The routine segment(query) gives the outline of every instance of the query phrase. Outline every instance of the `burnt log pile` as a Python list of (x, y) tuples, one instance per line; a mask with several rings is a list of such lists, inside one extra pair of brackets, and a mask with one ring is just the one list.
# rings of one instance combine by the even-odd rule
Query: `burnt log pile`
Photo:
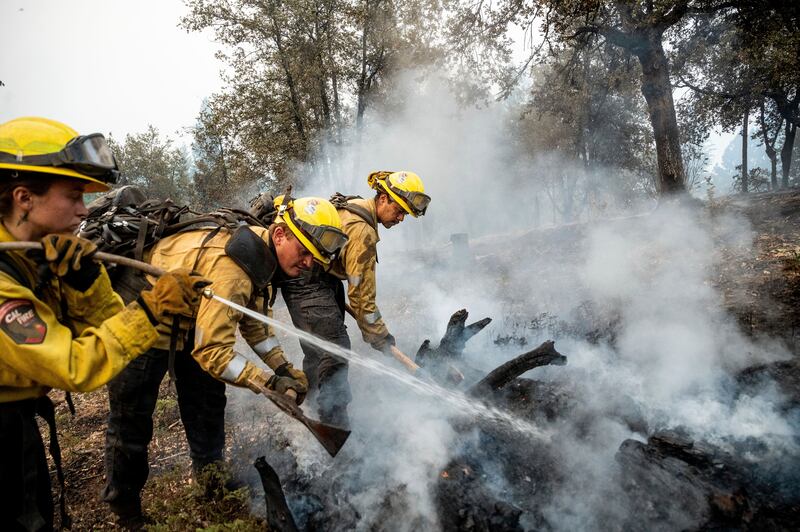
[[(626, 438), (615, 453), (616, 471), (615, 482), (603, 488), (619, 510), (609, 510), (607, 515), (598, 515), (595, 522), (614, 528), (652, 530), (685, 529), (796, 530), (800, 522), (800, 465), (791, 454), (770, 456), (774, 451), (756, 441), (738, 445), (733, 451), (705, 442), (693, 440), (679, 429), (652, 431), (633, 399), (622, 397), (612, 402), (607, 418), (619, 421), (644, 440)], [(435, 492), (443, 530), (503, 531), (564, 528), (540, 510), (552, 506), (562, 486), (571, 480), (564, 477), (564, 453), (556, 436), (552, 441), (535, 441), (500, 425), (474, 421), (467, 423), (457, 421), (454, 425), (463, 433), (478, 432), (440, 475)], [(554, 342), (549, 341), (505, 363), (469, 386), (467, 393), (529, 421), (560, 426), (587, 438), (599, 427), (592, 411), (576, 390), (555, 382), (520, 377), (526, 372), (546, 365), (565, 365), (568, 359), (556, 350)], [(772, 381), (783, 394), (785, 411), (800, 406), (800, 364), (792, 360), (749, 368), (736, 377), (741, 393), (751, 392)], [(420, 350), (429, 358), (438, 357), (459, 365), (463, 344), (444, 339), (439, 343), (448, 346), (440, 353), (425, 342)], [(463, 326), (467, 312), (460, 311), (452, 316), (447, 331), (472, 330)], [(462, 348), (453, 350), (448, 347), (454, 344)]]
[[(492, 322), (488, 317), (467, 325), (468, 313), (462, 309), (452, 315), (437, 348), (427, 339), (417, 352), (416, 361), (440, 386), (460, 389), (466, 395), (542, 431), (542, 435), (533, 435), (501, 421), (459, 416), (448, 421), (459, 435), (458, 447), (449, 463), (438, 473), (432, 491), (439, 527), (444, 530), (493, 531), (587, 529), (647, 530), (797, 530), (800, 519), (800, 463), (796, 449), (775, 450), (760, 440), (707, 442), (692, 439), (681, 427), (650, 426), (639, 405), (630, 397), (592, 397), (582, 385), (594, 376), (566, 367), (567, 359), (550, 340), (504, 363), (487, 374), (469, 366), (464, 357), (467, 342)], [(352, 529), (363, 523), (344, 486), (369, 485), (370, 479), (360, 476), (358, 455), (348, 457), (347, 445), (337, 467), (314, 481), (289, 480), (289, 503), (301, 508), (298, 521), (306, 529)], [(775, 386), (784, 402), (779, 406), (800, 422), (800, 364), (792, 361), (751, 367), (731, 379), (738, 395), (755, 394), (766, 384)], [(597, 458), (602, 464), (599, 480), (575, 466), (576, 456), (598, 448), (596, 441), (609, 442), (608, 453)], [(401, 504), (408, 504), (402, 486), (386, 492), (379, 522), (392, 523), (390, 515), (405, 512)], [(291, 526), (282, 515), (279, 496), (272, 509), (271, 521)], [(459, 384), (448, 378), (455, 366), (466, 378)], [(589, 507), (579, 498), (588, 493), (602, 502)], [(409, 524), (410, 529), (430, 529), (430, 522)]]
[(708, 443), (694, 441), (678, 431), (665, 431), (652, 434), (645, 443), (631, 439), (623, 442), (616, 456), (622, 472), (621, 487), (629, 496), (631, 514), (641, 523), (670, 523), (684, 529), (707, 530), (796, 530), (800, 520), (800, 498), (797, 489), (797, 465), (777, 459), (753, 462), (742, 457), (762, 453), (766, 450), (754, 444), (733, 454)]

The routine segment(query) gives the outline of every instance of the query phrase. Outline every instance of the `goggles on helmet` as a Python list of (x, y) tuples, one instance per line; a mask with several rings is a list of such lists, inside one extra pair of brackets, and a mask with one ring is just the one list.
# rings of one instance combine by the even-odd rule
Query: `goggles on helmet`
[(314, 247), (322, 259), (333, 260), (341, 249), (348, 241), (347, 235), (341, 230), (335, 227), (327, 225), (317, 225), (311, 224), (295, 216), (291, 198), (289, 193), (290, 187), (284, 195), (282, 203), (278, 208), (278, 217), (282, 217), (291, 226), (293, 225), (309, 242)]
[(421, 216), (425, 214), (427, 208), (431, 200), (431, 197), (422, 192), (406, 191), (400, 189), (392, 185), (389, 179), (384, 179), (383, 182), (387, 188), (404, 200), (408, 206), (412, 209), (417, 216)]
[(311, 242), (321, 254), (327, 255), (333, 259), (336, 255), (347, 242), (348, 238), (344, 232), (337, 228), (326, 225), (313, 225), (291, 215), (290, 215), (294, 224), (305, 233)]
[(106, 140), (102, 134), (96, 133), (76, 137), (70, 140), (64, 148), (58, 152), (49, 154), (25, 156), (15, 156), (6, 152), (0, 152), (0, 161), (36, 166), (46, 166), (70, 168), (84, 175), (98, 179), (106, 183), (116, 183), (119, 171), (115, 158)]

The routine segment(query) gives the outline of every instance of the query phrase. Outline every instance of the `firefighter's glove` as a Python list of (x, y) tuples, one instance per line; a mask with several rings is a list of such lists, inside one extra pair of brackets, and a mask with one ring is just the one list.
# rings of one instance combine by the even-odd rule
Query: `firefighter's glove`
[(262, 389), (266, 387), (268, 382), (272, 375), (263, 370), (259, 370), (254, 374), (248, 373), (248, 376), (244, 382), (245, 385), (253, 392), (258, 394), (262, 393)]
[(179, 316), (194, 318), (202, 298), (201, 291), (212, 282), (189, 269), (178, 269), (173, 271), (166, 273), (159, 278), (151, 289), (142, 291), (137, 301), (147, 314), (153, 324), (161, 323), (171, 325), (174, 317)]
[(272, 390), (280, 394), (286, 394), (288, 390), (293, 390), (296, 394), (296, 398), (295, 400), (298, 405), (302, 404), (308, 390), (307, 381), (304, 373), (300, 372), (303, 378), (302, 380), (289, 376), (279, 376), (277, 373), (269, 378), (266, 385), (268, 389)]
[(286, 362), (274, 370), (275, 374), (280, 377), (288, 377), (298, 381), (307, 389), (309, 383), (306, 374), (302, 370), (295, 368), (290, 362)]
[(49, 234), (42, 239), (44, 258), (47, 262), (51, 271), (68, 285), (77, 290), (83, 292), (87, 290), (101, 274), (101, 265), (91, 258), (97, 251), (97, 246), (90, 241), (70, 234)]
[(396, 341), (394, 337), (391, 333), (387, 333), (387, 335), (380, 339), (370, 344), (374, 349), (381, 352), (386, 355), (391, 355), (391, 347), (396, 345)]

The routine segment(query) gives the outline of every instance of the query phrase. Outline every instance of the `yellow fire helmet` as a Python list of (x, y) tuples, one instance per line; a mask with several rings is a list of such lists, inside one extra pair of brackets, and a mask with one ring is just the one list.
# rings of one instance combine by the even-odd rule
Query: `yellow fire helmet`
[(275, 222), (284, 222), (307, 250), (311, 252), (317, 262), (325, 266), (329, 265), (349, 239), (342, 230), (342, 225), (340, 217), (336, 209), (328, 200), (317, 197), (306, 197), (294, 199), (287, 194), (275, 197), (274, 204), (277, 210)]
[(408, 213), (415, 217), (424, 215), (431, 200), (430, 196), (426, 195), (423, 182), (417, 174), (409, 171), (380, 171), (371, 173), (368, 177), (368, 183), (371, 188), (380, 192), (385, 192)]
[(85, 192), (100, 192), (109, 190), (109, 184), (115, 183), (119, 174), (117, 163), (103, 135), (98, 133), (82, 136), (65, 124), (41, 117), (24, 117), (11, 120), (0, 125), (0, 169), (5, 169), (48, 174), (76, 178), (87, 182)]

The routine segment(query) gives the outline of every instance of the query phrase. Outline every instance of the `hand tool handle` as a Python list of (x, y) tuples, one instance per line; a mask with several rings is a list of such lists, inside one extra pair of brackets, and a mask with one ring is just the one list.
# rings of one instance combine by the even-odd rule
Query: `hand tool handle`
[(390, 350), (395, 359), (404, 365), (412, 374), (416, 374), (420, 367), (411, 358), (406, 355), (395, 346), (390, 346)]
[[(128, 266), (154, 276), (159, 277), (165, 273), (165, 270), (144, 262), (130, 258), (113, 254), (98, 251), (91, 257), (95, 260), (117, 264), (123, 266)], [(2, 242), (0, 245), (0, 251), (9, 251), (35, 249), (43, 249), (43, 245), (39, 242)]]

